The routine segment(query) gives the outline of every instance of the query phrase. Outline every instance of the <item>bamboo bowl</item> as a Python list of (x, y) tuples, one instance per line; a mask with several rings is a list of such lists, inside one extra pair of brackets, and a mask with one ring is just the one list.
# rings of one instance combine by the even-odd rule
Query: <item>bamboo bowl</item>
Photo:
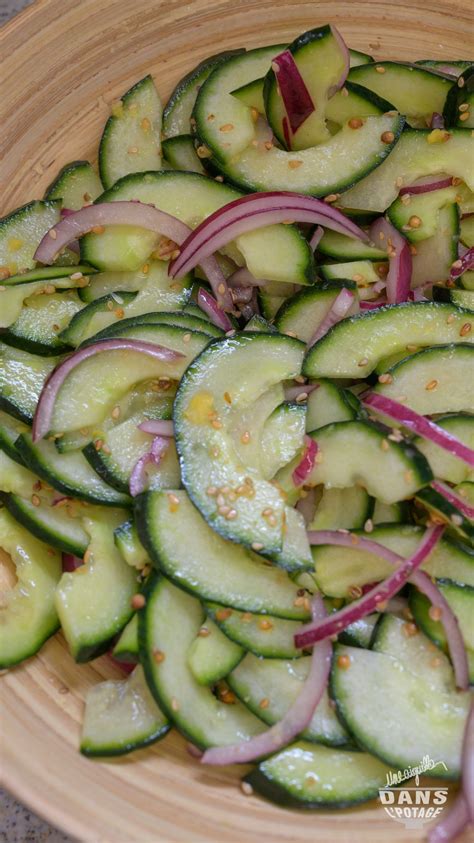
[[(151, 71), (164, 101), (178, 79), (202, 58), (225, 48), (283, 42), (305, 30), (330, 21), (338, 26), (351, 46), (372, 53), (377, 59), (466, 58), (472, 27), (468, 5), (460, 0), (370, 0), (335, 2), (328, 0), (188, 0), (39, 0), (0, 32), (2, 94), (0, 98), (2, 214), (33, 198), (39, 198), (60, 167), (71, 160), (96, 157), (97, 144), (112, 101), (143, 75)], [(60, 634), (46, 644), (39, 655), (1, 678), (3, 743), (2, 754), (5, 783), (14, 794), (42, 816), (85, 843), (262, 843), (344, 843), (410, 843), (423, 839), (425, 830), (408, 830), (388, 818), (378, 803), (347, 812), (295, 813), (243, 795), (238, 786), (241, 769), (203, 769), (187, 755), (183, 739), (173, 733), (156, 746), (107, 764), (84, 759), (77, 750), (84, 695), (91, 684), (119, 673), (106, 658), (79, 667), (72, 661)]]

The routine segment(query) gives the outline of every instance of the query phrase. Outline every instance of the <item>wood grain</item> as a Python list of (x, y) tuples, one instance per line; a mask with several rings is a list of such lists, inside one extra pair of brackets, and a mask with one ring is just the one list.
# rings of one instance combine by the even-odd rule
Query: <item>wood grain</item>
[[(384, 0), (302, 2), (295, 0), (52, 0), (39, 0), (0, 32), (1, 92), (0, 96), (2, 213), (41, 194), (63, 164), (80, 157), (95, 160), (98, 140), (112, 101), (145, 73), (151, 72), (164, 99), (177, 80), (204, 56), (231, 47), (286, 41), (301, 31), (329, 21), (336, 23), (352, 47), (371, 52), (377, 58), (465, 58), (472, 46), (472, 23), (468, 4), (462, 0), (429, 0), (425, 2), (388, 2)], [(348, 812), (300, 814), (276, 808), (258, 799), (245, 797), (237, 787), (241, 770), (206, 770), (187, 756), (183, 739), (173, 733), (155, 747), (115, 762), (102, 763), (83, 759), (76, 750), (84, 696), (91, 683), (118, 673), (106, 658), (81, 667), (74, 664), (60, 635), (49, 641), (39, 656), (2, 677), (2, 768), (7, 788), (41, 815), (86, 843), (261, 843), (266, 840), (275, 843), (410, 843), (423, 839), (424, 831), (410, 831), (388, 819), (378, 804)]]

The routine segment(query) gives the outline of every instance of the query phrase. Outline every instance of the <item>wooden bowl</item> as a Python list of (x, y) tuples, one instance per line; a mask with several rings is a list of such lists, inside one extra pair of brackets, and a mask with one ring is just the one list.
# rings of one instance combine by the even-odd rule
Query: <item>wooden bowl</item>
[[(134, 82), (151, 71), (164, 101), (179, 78), (205, 56), (227, 48), (282, 42), (313, 26), (333, 21), (352, 46), (382, 58), (413, 60), (419, 58), (464, 59), (469, 52), (470, 13), (465, 0), (424, 0), (418, 3), (389, 0), (318, 0), (188, 0), (39, 0), (0, 32), (0, 48), (3, 66), (0, 104), (2, 192), (3, 213), (42, 194), (61, 166), (74, 159), (96, 157), (97, 145), (111, 102)], [(2, 757), (7, 787), (31, 808), (84, 843), (244, 843), (323, 841), (327, 843), (398, 843), (423, 839), (424, 829), (409, 831), (386, 816), (379, 803), (347, 812), (306, 814), (280, 809), (257, 798), (244, 797), (238, 786), (241, 770), (202, 769), (186, 752), (184, 741), (174, 733), (152, 748), (114, 762), (87, 761), (77, 751), (84, 696), (90, 684), (118, 674), (107, 658), (79, 667), (73, 662), (60, 635), (55, 637), (31, 660), (1, 678), (3, 738)]]

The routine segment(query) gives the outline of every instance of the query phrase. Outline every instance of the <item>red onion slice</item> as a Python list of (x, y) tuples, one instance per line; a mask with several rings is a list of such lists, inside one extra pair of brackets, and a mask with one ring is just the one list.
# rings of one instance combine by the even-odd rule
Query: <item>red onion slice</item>
[(384, 217), (380, 217), (371, 225), (370, 236), (373, 242), (379, 247), (387, 250), (389, 261), (389, 270), (385, 280), (387, 299), (388, 303), (398, 303), (407, 301), (410, 290), (412, 267), (412, 258), (409, 244), (396, 228)]
[(310, 239), (309, 244), (312, 250), (315, 251), (317, 248), (321, 239), (322, 239), (325, 230), (321, 226), (317, 226)]
[(455, 261), (451, 267), (450, 274), (450, 278), (457, 278), (467, 271), (474, 269), (474, 246), (465, 251), (463, 255)]
[[(332, 650), (330, 642), (326, 639), (313, 648), (310, 670), (299, 695), (282, 720), (261, 734), (235, 745), (211, 748), (206, 751), (201, 760), (203, 764), (224, 765), (249, 762), (273, 753), (284, 747), (294, 738), (307, 728), (326, 688), (330, 669)], [(325, 617), (326, 613), (321, 597), (317, 594), (312, 601), (312, 614), (314, 621)]]
[(157, 436), (166, 437), (170, 438), (174, 437), (174, 426), (172, 420), (150, 419), (139, 424), (138, 427), (143, 432)]
[(290, 220), (321, 225), (367, 242), (369, 239), (367, 234), (335, 208), (316, 198), (285, 191), (272, 191), (253, 194), (234, 200), (212, 214), (193, 231), (182, 246), (180, 254), (169, 266), (169, 275), (180, 278), (203, 260), (207, 256), (211, 255), (246, 232), (270, 225), (286, 222)]
[[(144, 228), (163, 235), (180, 245), (185, 241), (192, 229), (177, 218), (148, 204), (133, 200), (102, 203), (86, 206), (79, 210), (66, 216), (46, 233), (36, 251), (34, 259), (44, 264), (51, 264), (59, 252), (70, 243), (98, 226), (117, 225), (130, 225)], [(201, 266), (216, 294), (221, 306), (232, 310), (232, 303), (223, 274), (214, 257), (210, 255)]]
[(232, 330), (233, 326), (230, 320), (220, 307), (216, 299), (203, 288), (200, 288), (198, 294), (197, 303), (203, 312), (208, 316), (212, 323), (226, 332)]
[(84, 361), (98, 353), (112, 351), (121, 351), (126, 350), (145, 354), (158, 360), (173, 361), (183, 357), (182, 353), (152, 343), (130, 339), (111, 339), (99, 341), (75, 352), (56, 367), (45, 382), (37, 405), (33, 422), (32, 433), (33, 441), (36, 442), (46, 436), (50, 428), (55, 402), (59, 391), (68, 375), (79, 365)]
[(464, 515), (471, 520), (474, 519), (474, 507), (469, 504), (462, 496), (458, 494), (450, 487), (441, 481), (436, 480), (431, 483), (432, 487)]
[(83, 560), (76, 556), (72, 554), (68, 553), (62, 553), (62, 568), (63, 572), (73, 572), (84, 564)]
[(315, 440), (308, 436), (305, 436), (305, 449), (302, 457), (292, 474), (292, 479), (295, 486), (296, 487), (302, 486), (314, 467), (318, 450), (318, 446)]
[(313, 101), (290, 50), (286, 49), (272, 60), (272, 66), (287, 116), (291, 133), (295, 134), (298, 129), (315, 110)]
[(230, 288), (239, 287), (254, 287), (266, 285), (267, 281), (263, 279), (258, 279), (254, 277), (246, 267), (240, 267), (232, 275), (227, 278), (227, 283)]
[(460, 792), (449, 809), (443, 812), (440, 820), (428, 834), (428, 843), (448, 843), (458, 837), (469, 823), (469, 813), (465, 796), (462, 792)]
[[(378, 604), (384, 603), (398, 593), (419, 566), (424, 562), (438, 542), (444, 531), (444, 526), (436, 526), (427, 529), (415, 553), (410, 557), (402, 561), (395, 571), (382, 583), (378, 585), (359, 599), (349, 604), (322, 621), (312, 622), (302, 627), (301, 631), (295, 634), (294, 639), (296, 648), (304, 648), (324, 639), (339, 633), (350, 624), (377, 610)], [(310, 543), (319, 543), (318, 533), (310, 532), (308, 536)]]
[(319, 384), (299, 384), (301, 385), (290, 386), (285, 388), (284, 392), (286, 401), (294, 401), (303, 394), (310, 395), (314, 391), (319, 388)]
[(295, 507), (303, 517), (306, 526), (310, 525), (315, 515), (317, 506), (316, 499), (316, 488), (312, 488), (307, 491), (306, 496), (301, 498), (297, 503)]
[(169, 437), (164, 437), (159, 435), (154, 438), (152, 445), (151, 450), (138, 459), (130, 475), (129, 487), (131, 496), (135, 497), (145, 490), (147, 484), (146, 467), (151, 464), (158, 465), (169, 447), (170, 441)]
[(414, 432), (444, 449), (470, 466), (474, 469), (474, 451), (450, 433), (432, 421), (398, 402), (379, 393), (369, 392), (360, 397), (364, 404), (399, 423), (404, 427)]
[(426, 193), (435, 190), (441, 189), (452, 186), (452, 176), (437, 175), (435, 176), (428, 176), (422, 177), (414, 182), (412, 185), (405, 186), (400, 189), (399, 194), (401, 196), (405, 194), (413, 195)]
[(333, 36), (337, 42), (343, 58), (344, 66), (340, 77), (337, 83), (328, 90), (328, 98), (330, 98), (339, 90), (343, 87), (348, 75), (350, 67), (350, 55), (349, 50), (341, 34), (334, 25), (329, 25)]
[(355, 298), (354, 292), (347, 288), (342, 288), (330, 308), (328, 312), (309, 340), (307, 347), (310, 348), (320, 339), (327, 334), (328, 331), (345, 317), (353, 305)]
[(359, 305), (361, 310), (371, 310), (376, 309), (385, 305), (388, 303), (386, 299), (380, 299), (378, 300), (360, 300)]
[(445, 129), (444, 120), (442, 114), (435, 112), (433, 112), (430, 123), (430, 129)]

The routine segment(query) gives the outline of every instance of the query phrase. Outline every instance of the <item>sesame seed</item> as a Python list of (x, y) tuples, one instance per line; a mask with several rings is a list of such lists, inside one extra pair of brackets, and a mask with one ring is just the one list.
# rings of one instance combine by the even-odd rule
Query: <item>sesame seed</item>
[(184, 343), (188, 343), (191, 339), (191, 333), (185, 333), (182, 338)]
[(417, 625), (411, 622), (407, 622), (405, 623), (404, 623), (402, 628), (403, 632), (406, 637), (412, 637), (418, 634), (418, 630)]
[(176, 698), (173, 697), (171, 701), (171, 709), (175, 712), (179, 711), (179, 704)]
[(386, 72), (385, 68), (379, 65), (375, 67), (376, 72), (382, 74)]
[(55, 293), (55, 288), (53, 284), (49, 284), (45, 285), (43, 292), (48, 295), (51, 295)]
[(138, 153), (138, 147), (134, 146), (132, 146), (128, 148), (128, 153), (133, 155)]
[(388, 373), (384, 373), (380, 375), (379, 374), (378, 381), (381, 383), (392, 383), (393, 381), (393, 377)]
[(130, 603), (132, 608), (136, 610), (142, 609), (146, 604), (146, 600), (143, 594), (135, 594), (131, 599)]
[(234, 127), (234, 124), (230, 123), (225, 123), (227, 124), (224, 124), (219, 127), (219, 131), (223, 133), (227, 133), (233, 131)]
[(430, 618), (434, 621), (438, 621), (441, 619), (442, 615), (442, 611), (441, 607), (432, 605), (429, 609), (428, 613)]
[(219, 621), (224, 621), (228, 619), (232, 614), (232, 609), (228, 608), (221, 608), (216, 611), (216, 620)]
[(96, 441), (95, 439), (94, 445), (95, 449), (97, 452), (101, 450), (104, 444), (102, 439), (97, 439)]
[(403, 184), (403, 177), (400, 176), (396, 178), (395, 185), (397, 187), (401, 187)]
[(202, 626), (199, 631), (198, 633), (198, 637), (207, 637), (210, 635), (210, 631), (207, 627), (203, 626)]
[(112, 411), (111, 413), (111, 417), (116, 420), (117, 419), (120, 417), (120, 412), (121, 414), (120, 408), (119, 406), (115, 406)]
[(33, 494), (31, 498), (31, 502), (35, 507), (39, 507), (41, 503), (41, 500), (38, 495), (34, 494)]
[(465, 84), (465, 79), (461, 76), (460, 76), (457, 81), (457, 84), (459, 88), (463, 88)]
[(456, 526), (460, 527), (462, 524), (462, 520), (463, 522), (462, 516), (457, 514), (452, 514), (450, 518), (451, 522)]
[(381, 138), (382, 142), (388, 144), (392, 143), (394, 140), (395, 136), (393, 132), (390, 131), (386, 131), (382, 133)]
[(207, 115), (207, 119), (210, 123), (211, 122), (215, 119), (215, 114), (211, 113)]
[(360, 598), (361, 597), (363, 592), (361, 587), (357, 585), (353, 585), (355, 586), (350, 586), (348, 590), (349, 596), (354, 599)]
[(337, 666), (341, 669), (346, 670), (350, 667), (351, 661), (350, 657), (345, 654), (343, 655), (338, 656), (337, 661)]
[(171, 512), (176, 512), (180, 504), (180, 500), (179, 499), (176, 495), (172, 493), (168, 493), (167, 495), (169, 506), (170, 513)]
[(409, 484), (413, 482), (413, 471), (411, 470), (407, 470), (404, 474), (404, 478), (405, 482)]
[(93, 226), (91, 230), (93, 234), (100, 234), (104, 233), (105, 229), (105, 227), (101, 225), (95, 225), (97, 226)]
[(211, 497), (215, 497), (217, 494), (218, 489), (214, 486), (209, 486), (206, 491), (207, 495)]
[(273, 625), (271, 621), (265, 618), (262, 618), (259, 622), (259, 628), (263, 631), (268, 631), (272, 629)]
[(203, 159), (212, 157), (212, 153), (210, 149), (203, 145), (201, 145), (197, 147), (196, 151), (199, 158)]
[(248, 782), (245, 781), (241, 781), (240, 786), (241, 789), (244, 794), (244, 795), (249, 796), (253, 795), (253, 789), (252, 785)]
[(251, 439), (251, 435), (249, 431), (246, 431), (241, 435), (240, 440), (242, 444), (247, 444), (249, 443)]
[(418, 252), (416, 247), (414, 244), (410, 244), (409, 249), (410, 247), (410, 254), (414, 256), (418, 254)]
[(224, 505), (218, 507), (218, 513), (222, 516), (226, 517), (231, 510), (231, 509), (228, 505), (224, 504)]
[(461, 183), (462, 185), (462, 179), (458, 177), (453, 177), (452, 180), (452, 185), (455, 186), (459, 186)]
[(431, 391), (437, 388), (438, 384), (438, 380), (434, 379), (428, 382), (425, 386), (425, 390), (430, 391)]
[(233, 509), (231, 509), (226, 515), (226, 520), (230, 520), (228, 521), (234, 520), (238, 517), (238, 513), (237, 510)]
[(414, 215), (409, 218), (408, 223), (411, 229), (412, 228), (417, 228), (421, 227), (422, 223), (422, 221), (419, 216)]
[(262, 709), (267, 709), (269, 705), (269, 699), (267, 698), (263, 698), (259, 703), (259, 708)]
[(370, 518), (365, 521), (364, 526), (364, 531), (369, 533), (373, 531), (374, 527), (372, 519), (371, 520)]
[(266, 141), (264, 144), (264, 148), (268, 151), (273, 148), (273, 143), (270, 141)]
[(405, 207), (411, 203), (411, 198), (410, 194), (403, 194), (400, 198), (400, 200)]
[(226, 403), (230, 404), (228, 405), (232, 404), (232, 400), (230, 395), (228, 391), (224, 392), (224, 396), (223, 396)]
[(323, 201), (327, 203), (331, 203), (336, 201), (340, 198), (340, 194), (333, 193), (335, 194), (330, 194), (325, 197), (324, 197)]
[(464, 336), (468, 335), (471, 331), (472, 327), (471, 323), (464, 323), (460, 330), (460, 336)]
[(257, 109), (253, 107), (250, 108), (251, 118), (253, 122), (257, 122), (257, 121), (259, 117), (259, 113)]
[(289, 168), (292, 169), (296, 169), (300, 167), (303, 163), (303, 161), (298, 159), (291, 159), (288, 163)]
[(154, 661), (158, 664), (163, 662), (165, 659), (165, 653), (160, 650), (156, 649), (154, 650), (153, 651), (153, 657)]
[(364, 281), (364, 276), (358, 273), (357, 273), (352, 276), (352, 281), (353, 279), (356, 283), (360, 283)]
[(369, 361), (368, 358), (364, 357), (358, 362), (358, 366), (361, 367), (363, 367), (367, 365)]
[(348, 121), (348, 124), (350, 128), (355, 130), (360, 128), (363, 124), (363, 120), (359, 118), (353, 118)]
[(296, 403), (304, 403), (308, 398), (308, 393), (306, 392), (302, 392), (297, 395), (295, 399)]
[(251, 544), (251, 548), (255, 551), (258, 552), (262, 550), (264, 546), (262, 543), (258, 542), (254, 542)]
[(463, 103), (458, 106), (458, 110), (462, 113), (463, 113), (469, 110), (469, 104), (467, 103)]

